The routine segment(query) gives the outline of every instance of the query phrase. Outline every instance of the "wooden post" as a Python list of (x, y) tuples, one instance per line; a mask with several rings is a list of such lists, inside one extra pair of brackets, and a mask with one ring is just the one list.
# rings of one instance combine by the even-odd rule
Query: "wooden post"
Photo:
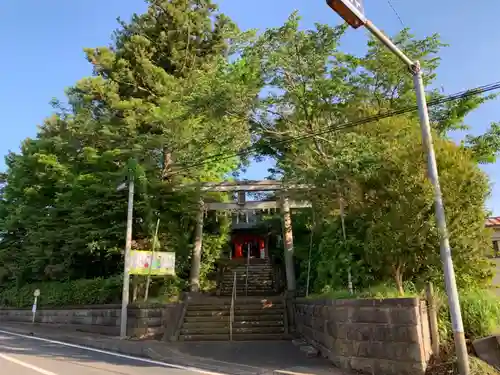
[(426, 288), (426, 295), (428, 310), (429, 321), (430, 327), (431, 341), (432, 349), (434, 356), (439, 356), (440, 340), (438, 326), (438, 320), (437, 313), (436, 302), (434, 294), (433, 283), (429, 282)]
[(204, 208), (204, 202), (200, 198), (198, 210), (196, 217), (196, 223), (194, 244), (191, 263), (190, 278), (190, 290), (193, 292), (198, 292), (200, 287), (200, 283), (199, 276), (200, 278), (201, 258), (202, 252), (203, 230)]
[(290, 207), (288, 197), (282, 195), (283, 234), (284, 236), (284, 257), (286, 270), (287, 290), (290, 291), (295, 291), (296, 287), (295, 276), (294, 261), (293, 256), (294, 250), (293, 237), (291, 215)]

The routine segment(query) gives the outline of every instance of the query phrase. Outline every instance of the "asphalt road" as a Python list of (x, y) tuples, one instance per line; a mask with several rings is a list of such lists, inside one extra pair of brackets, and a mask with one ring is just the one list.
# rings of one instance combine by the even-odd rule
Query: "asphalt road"
[(175, 368), (152, 361), (93, 350), (87, 348), (70, 346), (48, 340), (17, 336), (12, 334), (0, 333), (0, 373), (18, 375), (140, 375), (185, 375), (210, 374), (201, 370), (182, 367)]

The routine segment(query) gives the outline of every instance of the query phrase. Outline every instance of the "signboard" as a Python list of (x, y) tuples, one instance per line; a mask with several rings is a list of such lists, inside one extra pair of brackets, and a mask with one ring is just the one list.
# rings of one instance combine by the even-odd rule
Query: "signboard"
[(367, 21), (367, 20), (364, 14), (364, 9), (363, 0), (327, 0), (327, 4), (347, 22), (351, 26), (354, 28), (357, 28), (364, 25)]
[(135, 275), (150, 275), (154, 276), (175, 275), (175, 252), (154, 252), (154, 258), (151, 251), (131, 251), (130, 255), (131, 259), (130, 274)]

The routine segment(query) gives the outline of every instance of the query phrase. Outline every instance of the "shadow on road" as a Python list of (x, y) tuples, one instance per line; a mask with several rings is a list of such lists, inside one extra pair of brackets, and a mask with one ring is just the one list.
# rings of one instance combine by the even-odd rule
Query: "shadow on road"
[[(250, 375), (256, 374), (260, 375), (273, 374), (275, 370), (285, 370), (308, 374), (340, 374), (339, 370), (332, 367), (326, 360), (319, 358), (308, 358), (290, 342), (286, 341), (270, 342), (237, 342), (169, 343), (151, 342), (145, 350), (153, 352), (151, 357), (174, 365), (197, 368), (206, 371), (225, 374)], [(0, 334), (0, 353), (8, 355), (29, 356), (67, 362), (91, 369), (99, 364), (116, 365), (106, 370), (110, 373), (123, 374), (130, 374), (135, 372), (121, 371), (125, 367), (144, 368), (136, 372), (144, 375), (150, 374), (147, 368), (162, 369), (161, 365), (145, 361), (139, 361), (126, 358), (43, 341), (4, 334)], [(171, 373), (195, 374), (195, 371), (183, 369)], [(130, 345), (142, 345), (139, 343), (130, 343)]]

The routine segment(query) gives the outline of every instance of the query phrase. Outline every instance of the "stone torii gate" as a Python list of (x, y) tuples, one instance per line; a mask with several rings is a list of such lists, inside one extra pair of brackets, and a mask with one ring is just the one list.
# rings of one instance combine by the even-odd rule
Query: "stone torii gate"
[[(220, 202), (206, 203), (200, 198), (196, 221), (195, 239), (191, 263), (190, 280), (190, 288), (192, 292), (198, 292), (203, 238), (203, 220), (205, 211), (215, 211), (236, 210), (243, 211), (281, 208), (283, 227), (284, 249), (284, 255), (286, 272), (287, 288), (290, 291), (294, 291), (296, 287), (293, 257), (294, 252), (291, 213), (291, 208), (300, 208), (311, 207), (310, 203), (303, 201), (293, 201), (289, 199), (287, 192), (293, 190), (300, 190), (311, 189), (308, 185), (291, 184), (287, 185), (279, 181), (265, 180), (259, 181), (243, 181), (212, 183), (202, 183), (197, 185), (201, 192), (235, 192), (239, 195), (237, 202)], [(279, 192), (280, 198), (275, 200), (257, 201), (246, 201), (246, 193), (251, 192), (267, 192), (272, 191)]]

